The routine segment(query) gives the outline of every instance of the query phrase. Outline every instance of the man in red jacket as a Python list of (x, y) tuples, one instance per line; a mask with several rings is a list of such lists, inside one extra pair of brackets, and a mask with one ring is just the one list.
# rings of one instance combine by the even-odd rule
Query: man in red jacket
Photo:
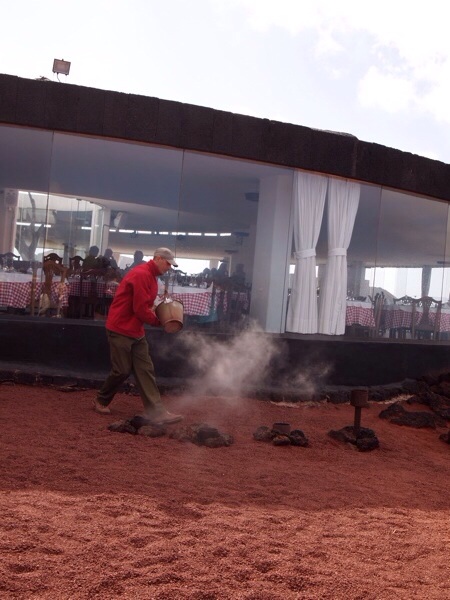
[(131, 269), (122, 279), (110, 308), (106, 324), (107, 335), (110, 347), (111, 371), (93, 401), (94, 410), (100, 414), (110, 414), (109, 405), (117, 392), (131, 373), (134, 375), (144, 406), (145, 415), (155, 424), (171, 424), (182, 420), (182, 416), (169, 413), (164, 407), (156, 381), (154, 368), (149, 352), (144, 329), (144, 323), (156, 326), (162, 325), (154, 312), (154, 304), (158, 290), (157, 277), (169, 271), (172, 266), (177, 267), (174, 255), (169, 248), (158, 248), (154, 253), (153, 259)]

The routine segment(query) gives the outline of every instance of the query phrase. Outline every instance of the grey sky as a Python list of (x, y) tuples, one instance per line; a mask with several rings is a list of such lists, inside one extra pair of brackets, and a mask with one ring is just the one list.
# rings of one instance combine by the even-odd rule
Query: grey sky
[(445, 1), (386, 0), (370, 3), (352, 0), (219, 0), (41, 0), (24, 0), (9, 4), (2, 20), (2, 54), (0, 72), (31, 78), (42, 76), (57, 80), (52, 71), (53, 58), (62, 58), (71, 62), (70, 76), (60, 76), (60, 82), (152, 96), (313, 127), (349, 133), (363, 140), (382, 144), (450, 163), (450, 44), (444, 12)]

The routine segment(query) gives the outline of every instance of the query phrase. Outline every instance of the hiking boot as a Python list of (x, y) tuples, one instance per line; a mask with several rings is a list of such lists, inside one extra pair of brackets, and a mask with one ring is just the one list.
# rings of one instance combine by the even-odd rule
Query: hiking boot
[(93, 399), (92, 404), (93, 402), (93, 409), (96, 413), (100, 414), (107, 415), (111, 414), (111, 410), (106, 406), (102, 405), (97, 399)]
[(150, 417), (151, 424), (156, 425), (167, 425), (176, 423), (182, 421), (184, 417), (180, 415), (173, 414), (167, 411), (164, 412), (156, 416)]

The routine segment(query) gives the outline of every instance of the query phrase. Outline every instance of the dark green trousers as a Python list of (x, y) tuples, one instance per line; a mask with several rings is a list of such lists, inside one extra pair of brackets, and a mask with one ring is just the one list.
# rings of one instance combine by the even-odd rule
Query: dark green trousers
[(107, 330), (107, 335), (110, 348), (111, 371), (98, 392), (97, 397), (100, 404), (107, 406), (132, 372), (144, 405), (145, 412), (149, 414), (156, 414), (163, 411), (163, 407), (159, 390), (157, 386), (153, 363), (149, 354), (148, 344), (146, 338), (135, 339)]

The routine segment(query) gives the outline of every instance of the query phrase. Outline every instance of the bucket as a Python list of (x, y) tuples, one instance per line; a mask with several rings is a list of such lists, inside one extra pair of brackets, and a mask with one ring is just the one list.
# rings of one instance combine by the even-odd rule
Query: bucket
[(180, 331), (183, 327), (183, 305), (180, 301), (169, 298), (162, 302), (156, 307), (155, 312), (163, 327), (166, 333), (175, 333)]

